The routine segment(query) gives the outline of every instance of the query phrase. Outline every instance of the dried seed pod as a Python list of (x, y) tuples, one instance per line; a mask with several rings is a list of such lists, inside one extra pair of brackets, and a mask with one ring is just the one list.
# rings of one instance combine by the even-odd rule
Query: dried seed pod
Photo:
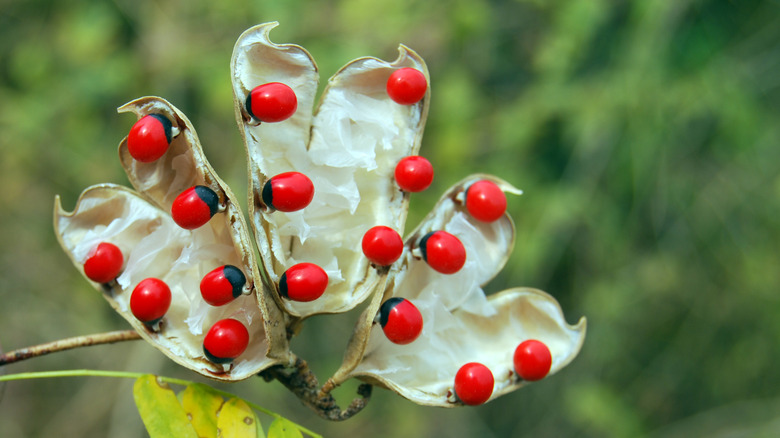
[[(269, 32), (277, 23), (267, 23), (248, 30), (237, 40), (232, 59), (234, 101), (249, 159), (251, 192), (250, 213), (267, 280), (266, 286), (279, 297), (278, 281), (287, 268), (302, 262), (314, 263), (324, 268), (330, 279), (327, 293), (312, 303), (278, 299), (279, 304), (290, 314), (303, 317), (318, 313), (344, 312), (359, 304), (384, 286), (387, 269), (370, 263), (362, 253), (361, 238), (369, 228), (380, 225), (402, 231), (407, 212), (408, 196), (399, 190), (393, 176), (394, 167), (403, 157), (414, 155), (419, 148), (428, 107), (429, 91), (425, 90), (420, 103), (400, 106), (387, 95), (387, 82), (392, 73), (403, 67), (412, 67), (428, 78), (427, 67), (418, 55), (401, 45), (399, 57), (391, 63), (374, 58), (362, 58), (351, 62), (330, 79), (316, 111), (312, 113), (318, 80), (317, 67), (309, 54), (297, 45), (276, 45), (269, 40)], [(288, 213), (273, 211), (264, 201), (262, 190), (266, 181), (275, 175), (292, 171), (299, 172), (309, 177), (314, 184), (315, 194), (310, 204), (304, 210)], [(297, 110), (287, 119), (274, 123), (258, 123), (245, 109), (248, 94), (260, 84), (282, 81), (293, 90), (297, 99)]]
[[(579, 351), (585, 335), (584, 317), (575, 327), (566, 323), (559, 305), (550, 295), (534, 289), (514, 288), (486, 298), (481, 287), (496, 275), (505, 264), (514, 243), (514, 226), (507, 213), (492, 222), (481, 221), (470, 215), (463, 201), (463, 193), (468, 186), (478, 180), (490, 180), (506, 192), (520, 194), (518, 190), (505, 182), (487, 175), (473, 175), (448, 190), (424, 221), (406, 239), (404, 253), (398, 263), (399, 269), (390, 272), (384, 295), (375, 297), (356, 326), (343, 364), (331, 380), (337, 385), (352, 376), (386, 387), (419, 404), (448, 407), (462, 405), (453, 388), (456, 373), (465, 363), (478, 362), (488, 367), (495, 374), (495, 385), (490, 400), (526, 384), (514, 372), (513, 354), (520, 341), (531, 338), (544, 342), (549, 348), (553, 358), (550, 374), (554, 373), (571, 361)], [(397, 345), (387, 340), (380, 326), (373, 321), (380, 304), (392, 297), (413, 300), (425, 322), (422, 333), (414, 342), (407, 345)], [(420, 239), (434, 230), (444, 230), (459, 238), (466, 250), (467, 258), (463, 267), (453, 275), (443, 275), (427, 267), (425, 261), (413, 253)]]
[[(137, 192), (118, 186), (107, 184), (91, 187), (82, 194), (73, 212), (64, 212), (57, 198), (55, 209), (55, 230), (63, 247), (77, 266), (83, 264), (89, 251), (97, 243), (109, 240), (126, 251), (124, 268), (118, 278), (104, 287), (104, 297), (150, 343), (177, 362), (208, 377), (230, 381), (248, 378), (271, 365), (291, 362), (284, 326), (285, 317), (269, 293), (256, 283), (260, 277), (248, 234), (248, 228), (232, 193), (217, 176), (205, 158), (194, 130), (185, 116), (165, 100), (153, 97), (145, 97), (126, 104), (118, 111), (135, 113), (139, 119), (148, 114), (159, 114), (171, 121), (176, 132), (165, 154), (151, 163), (135, 160), (128, 151), (127, 138), (120, 144), (119, 151), (122, 164)], [(247, 348), (227, 369), (207, 358), (202, 349), (204, 334), (214, 322), (225, 318), (235, 318), (247, 327), (250, 339)], [(157, 277), (171, 288), (172, 301), (158, 331), (152, 330), (132, 315), (129, 304), (132, 289), (146, 277)], [(176, 224), (169, 213), (178, 194), (193, 186), (205, 186), (219, 198), (218, 211), (207, 223), (193, 230), (186, 230)], [(243, 295), (219, 308), (207, 304), (200, 295), (199, 281), (209, 272), (223, 265), (235, 266), (247, 275)]]

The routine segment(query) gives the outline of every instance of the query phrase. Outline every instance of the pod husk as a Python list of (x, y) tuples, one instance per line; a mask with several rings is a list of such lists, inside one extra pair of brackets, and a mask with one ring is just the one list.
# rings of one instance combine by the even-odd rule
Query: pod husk
[[(125, 266), (116, 281), (106, 285), (94, 284), (114, 308), (150, 343), (178, 363), (210, 378), (231, 381), (245, 379), (274, 364), (292, 362), (285, 331), (285, 317), (262, 284), (244, 218), (232, 192), (217, 176), (205, 157), (193, 127), (184, 115), (164, 99), (144, 96), (119, 108), (119, 112), (133, 112), (139, 118), (152, 113), (163, 115), (172, 122), (175, 135), (165, 155), (152, 163), (137, 162), (128, 154), (126, 137), (119, 145), (120, 160), (137, 193), (120, 186), (105, 184), (84, 190), (73, 212), (64, 211), (57, 197), (55, 204), (55, 231), (62, 246), (81, 272), (90, 249), (102, 241), (118, 242), (125, 257)], [(202, 351), (202, 338), (212, 323), (227, 316), (242, 320), (250, 332), (250, 345), (228, 370), (207, 360)], [(138, 282), (149, 277), (158, 277), (168, 284), (173, 295), (171, 308), (162, 321), (159, 333), (138, 321), (129, 310), (129, 296)], [(220, 210), (206, 225), (191, 231), (179, 228), (170, 217), (171, 204), (178, 194), (194, 185), (207, 185), (219, 195)], [(207, 304), (200, 298), (199, 281), (207, 272), (226, 264), (235, 265), (243, 271), (247, 280), (244, 294), (228, 305), (216, 308)]]
[[(526, 384), (513, 373), (512, 354), (519, 343), (527, 339), (537, 339), (548, 345), (553, 355), (551, 375), (570, 362), (577, 354), (584, 339), (586, 323), (584, 317), (574, 326), (567, 324), (556, 300), (544, 292), (529, 288), (514, 288), (486, 298), (481, 287), (492, 279), (506, 263), (514, 243), (514, 225), (508, 214), (491, 223), (480, 222), (469, 215), (463, 203), (465, 190), (476, 181), (486, 179), (494, 182), (507, 193), (520, 194), (519, 190), (502, 180), (488, 175), (472, 175), (448, 190), (425, 219), (405, 240), (405, 248), (399, 268), (391, 272), (384, 295), (374, 298), (357, 323), (341, 367), (332, 378), (332, 383), (337, 385), (353, 377), (387, 388), (418, 404), (447, 407), (462, 405), (453, 394), (454, 377), (459, 367), (469, 362), (481, 362), (491, 369), (496, 381), (491, 400)], [(381, 303), (392, 297), (403, 297), (415, 304), (423, 316), (424, 328), (419, 338), (409, 345), (396, 345), (387, 340), (375, 319)], [(437, 230), (448, 231), (460, 239), (467, 250), (467, 262), (457, 274), (446, 275), (435, 272), (414, 252), (424, 234)]]
[[(266, 284), (287, 313), (301, 317), (322, 313), (335, 313), (348, 311), (384, 287), (387, 269), (373, 267), (362, 254), (361, 241), (363, 234), (374, 225), (387, 225), (402, 234), (408, 208), (408, 196), (396, 186), (393, 176), (395, 165), (402, 157), (416, 154), (419, 149), (431, 91), (417, 104), (408, 106), (396, 104), (387, 97), (385, 85), (391, 73), (401, 67), (414, 67), (429, 77), (424, 61), (414, 52), (401, 45), (399, 56), (393, 63), (366, 57), (350, 62), (330, 79), (317, 109), (313, 112), (318, 76), (317, 67), (308, 52), (296, 45), (276, 45), (269, 40), (269, 32), (277, 23), (267, 23), (247, 30), (237, 41), (231, 63), (236, 114), (247, 149), (250, 185), (250, 212), (261, 257)], [(298, 171), (310, 177), (315, 186), (314, 201), (302, 211), (291, 213), (272, 211), (263, 202), (261, 193), (264, 183), (273, 176), (286, 171)], [(259, 123), (251, 118), (245, 109), (246, 97), (254, 87), (269, 82), (283, 82), (294, 90), (298, 99), (298, 109), (290, 119), (277, 123)], [(278, 282), (285, 270), (299, 262), (317, 263), (327, 271), (330, 281), (325, 294), (314, 302), (303, 303), (287, 300), (279, 294)]]

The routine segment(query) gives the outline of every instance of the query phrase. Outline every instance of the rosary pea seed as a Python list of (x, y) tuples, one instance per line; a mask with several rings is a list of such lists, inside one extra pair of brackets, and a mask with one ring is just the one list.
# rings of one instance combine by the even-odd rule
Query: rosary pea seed
[(173, 202), (171, 213), (173, 219), (180, 227), (190, 230), (196, 229), (206, 224), (218, 210), (219, 204), (219, 199), (216, 193), (211, 189), (205, 186), (198, 185), (190, 188), (181, 193)]
[(476, 362), (472, 362), (464, 365), (459, 369), (455, 376), (454, 387), (455, 393), (458, 399), (465, 404), (470, 405), (479, 405), (484, 403), (489, 399), (492, 394), (494, 385), (494, 377), (491, 371), (483, 364)]
[(200, 286), (201, 295), (206, 302), (213, 306), (221, 306), (231, 302), (242, 294), (246, 281), (246, 277), (240, 269), (232, 265), (226, 265), (217, 268), (205, 275), (201, 281)]
[(328, 284), (328, 274), (319, 266), (312, 263), (300, 263), (291, 267), (284, 272), (280, 280), (279, 286), (281, 295), (293, 301), (304, 302), (308, 302), (313, 301), (322, 296), (326, 289)]
[(128, 152), (135, 160), (146, 163), (155, 161), (163, 156), (166, 152), (172, 140), (172, 124), (168, 118), (159, 114), (150, 114), (143, 117), (136, 122), (131, 129), (127, 139)]
[(434, 173), (433, 167), (429, 161), (423, 157), (419, 156), (409, 156), (400, 160), (395, 169), (395, 178), (396, 182), (403, 191), (410, 192), (419, 192), (423, 191), (429, 187), (433, 181)]
[(552, 362), (552, 357), (549, 348), (543, 343), (537, 340), (527, 340), (518, 345), (513, 356), (513, 361), (515, 372), (523, 379), (529, 381), (537, 381), (542, 379), (547, 376), (551, 368)]
[(130, 302), (130, 309), (134, 316), (139, 320), (149, 325), (154, 325), (165, 315), (171, 305), (172, 295), (169, 286), (162, 280), (155, 278), (148, 278), (141, 281), (134, 289), (131, 295)]
[(362, 241), (362, 249), (365, 256), (374, 264), (380, 266), (390, 266), (400, 257), (403, 251), (403, 241), (398, 232), (386, 226), (375, 226), (367, 231), (364, 235)]
[(427, 81), (423, 73), (416, 69), (407, 67), (396, 70), (390, 76), (386, 85), (387, 92), (391, 99), (397, 103), (403, 105), (413, 105), (420, 101), (425, 95), (427, 88)]
[(421, 314), (417, 307), (408, 300), (403, 298), (393, 297), (384, 302), (380, 308), (379, 313), (379, 322), (387, 338), (393, 343), (403, 345), (408, 344), (416, 340), (421, 334), (423, 327), (423, 319)]
[(232, 318), (227, 318), (216, 322), (211, 328), (206, 335), (203, 342), (203, 349), (206, 356), (210, 361), (219, 364), (229, 363), (241, 355), (247, 348), (249, 341), (249, 336), (248, 331), (242, 323)]
[(419, 246), (424, 259), (431, 268), (442, 274), (453, 274), (457, 272), (464, 266), (466, 259), (466, 253), (465, 248), (460, 240), (455, 236), (445, 231), (435, 231), (425, 235), (420, 241)]
[(314, 194), (314, 186), (311, 180), (304, 174), (297, 172), (286, 172), (277, 175), (268, 180), (263, 187), (262, 194), (263, 202), (272, 209), (284, 212), (293, 212), (301, 210), (308, 206), (312, 201)]
[(285, 120), (292, 116), (297, 109), (297, 98), (294, 91), (288, 86), (282, 83), (276, 82), (271, 82), (255, 87), (248, 95), (246, 101), (246, 108), (248, 113), (254, 118), (262, 122), (280, 122)]
[(505, 213), (507, 206), (506, 194), (493, 182), (486, 180), (480, 180), (471, 185), (467, 190), (466, 195), (466, 207), (470, 214), (476, 219), (483, 222), (492, 222), (500, 218)]
[(124, 258), (122, 252), (116, 245), (106, 242), (102, 242), (95, 247), (89, 255), (84, 264), (84, 274), (91, 280), (100, 283), (107, 283), (116, 279), (120, 272), (124, 262)]

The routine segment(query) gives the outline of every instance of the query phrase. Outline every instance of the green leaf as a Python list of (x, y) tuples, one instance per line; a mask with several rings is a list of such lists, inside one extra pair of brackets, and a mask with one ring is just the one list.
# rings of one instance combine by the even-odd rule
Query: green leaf
[(231, 398), (223, 405), (218, 414), (217, 425), (219, 438), (265, 438), (257, 416), (244, 400), (237, 398)]
[(273, 421), (269, 427), (268, 438), (302, 438), (302, 434), (295, 424), (284, 418), (280, 417)]
[(166, 383), (160, 382), (154, 375), (147, 375), (136, 379), (133, 390), (135, 402), (144, 424), (151, 438), (166, 438), (170, 437), (193, 438), (199, 438), (175, 394)]
[(194, 383), (187, 386), (179, 395), (184, 410), (200, 438), (216, 438), (218, 429), (217, 422), (217, 415), (224, 401), (222, 397), (214, 392), (208, 385)]

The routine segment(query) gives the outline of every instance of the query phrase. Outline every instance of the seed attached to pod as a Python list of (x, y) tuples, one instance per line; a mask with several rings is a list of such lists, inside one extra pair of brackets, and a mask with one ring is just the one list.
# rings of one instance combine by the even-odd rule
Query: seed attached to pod
[(419, 246), (423, 258), (428, 264), (433, 269), (440, 273), (447, 274), (453, 274), (457, 272), (464, 266), (466, 259), (466, 253), (465, 248), (460, 240), (453, 235), (445, 231), (435, 231), (425, 235), (420, 241)]
[(413, 105), (420, 101), (425, 95), (427, 88), (427, 81), (423, 73), (416, 69), (412, 68), (402, 68), (393, 72), (388, 79), (386, 86), (387, 92), (391, 99), (397, 103), (404, 105)]
[(426, 189), (431, 185), (434, 175), (433, 167), (429, 161), (423, 157), (419, 156), (409, 156), (400, 160), (395, 169), (395, 179), (400, 188), (407, 192), (420, 192)]
[(248, 95), (246, 101), (246, 108), (248, 113), (254, 118), (262, 122), (278, 122), (286, 120), (294, 114), (297, 108), (297, 98), (293, 90), (288, 86), (282, 83), (276, 82), (271, 82), (255, 87)]
[(394, 343), (403, 345), (411, 343), (418, 338), (422, 331), (423, 325), (423, 319), (421, 314), (417, 307), (408, 300), (403, 298), (393, 297), (384, 302), (380, 308), (378, 319), (387, 339)]
[(513, 356), (513, 361), (515, 372), (523, 379), (529, 381), (535, 381), (540, 380), (547, 376), (551, 368), (552, 362), (552, 357), (549, 348), (543, 343), (537, 340), (527, 340), (518, 345)]
[(120, 272), (124, 262), (122, 251), (116, 245), (106, 242), (102, 242), (95, 247), (89, 255), (84, 264), (84, 274), (91, 280), (100, 283), (107, 283), (116, 279)]
[(172, 297), (170, 289), (166, 283), (159, 279), (155, 278), (148, 278), (141, 281), (134, 289), (130, 298), (130, 309), (134, 316), (139, 320), (149, 325), (156, 325), (169, 309)]
[(143, 117), (136, 122), (131, 129), (127, 139), (128, 151), (133, 158), (138, 161), (147, 163), (152, 162), (162, 157), (166, 152), (172, 140), (172, 124), (168, 118), (160, 114), (150, 114)]
[(218, 210), (219, 206), (219, 197), (213, 190), (205, 186), (199, 185), (190, 188), (181, 193), (173, 202), (171, 213), (174, 220), (180, 227), (190, 230), (196, 229), (206, 224)]
[(328, 274), (319, 266), (312, 263), (299, 263), (287, 269), (283, 274), (279, 283), (279, 287), (281, 295), (291, 300), (301, 302), (308, 302), (313, 301), (322, 296), (326, 289), (328, 284)]
[(398, 232), (386, 226), (375, 226), (367, 231), (364, 235), (362, 241), (362, 249), (365, 256), (374, 264), (380, 266), (388, 266), (393, 264), (401, 255), (403, 251), (403, 242)]
[(224, 265), (213, 270), (204, 276), (200, 284), (200, 290), (204, 301), (213, 306), (221, 306), (230, 302), (239, 297), (243, 292), (243, 288), (246, 283), (246, 278), (242, 271), (238, 268), (232, 265)]
[(263, 201), (270, 209), (286, 212), (292, 212), (302, 210), (310, 204), (314, 195), (314, 186), (310, 179), (304, 174), (297, 172), (286, 172), (277, 175), (268, 180), (263, 186), (262, 195)]
[(506, 194), (494, 183), (487, 180), (481, 180), (474, 183), (467, 189), (466, 196), (466, 207), (470, 214), (476, 219), (483, 222), (492, 222), (500, 218), (505, 213), (507, 205)]
[(484, 403), (489, 399), (492, 394), (494, 385), (494, 377), (491, 371), (483, 364), (476, 362), (472, 362), (464, 365), (460, 368), (456, 374), (454, 384), (454, 388), (457, 398), (466, 405), (479, 405)]
[(211, 361), (218, 364), (225, 364), (231, 362), (245, 351), (249, 342), (249, 336), (248, 331), (242, 323), (232, 318), (218, 320), (211, 328), (206, 335), (204, 339), (203, 346), (205, 356)]

